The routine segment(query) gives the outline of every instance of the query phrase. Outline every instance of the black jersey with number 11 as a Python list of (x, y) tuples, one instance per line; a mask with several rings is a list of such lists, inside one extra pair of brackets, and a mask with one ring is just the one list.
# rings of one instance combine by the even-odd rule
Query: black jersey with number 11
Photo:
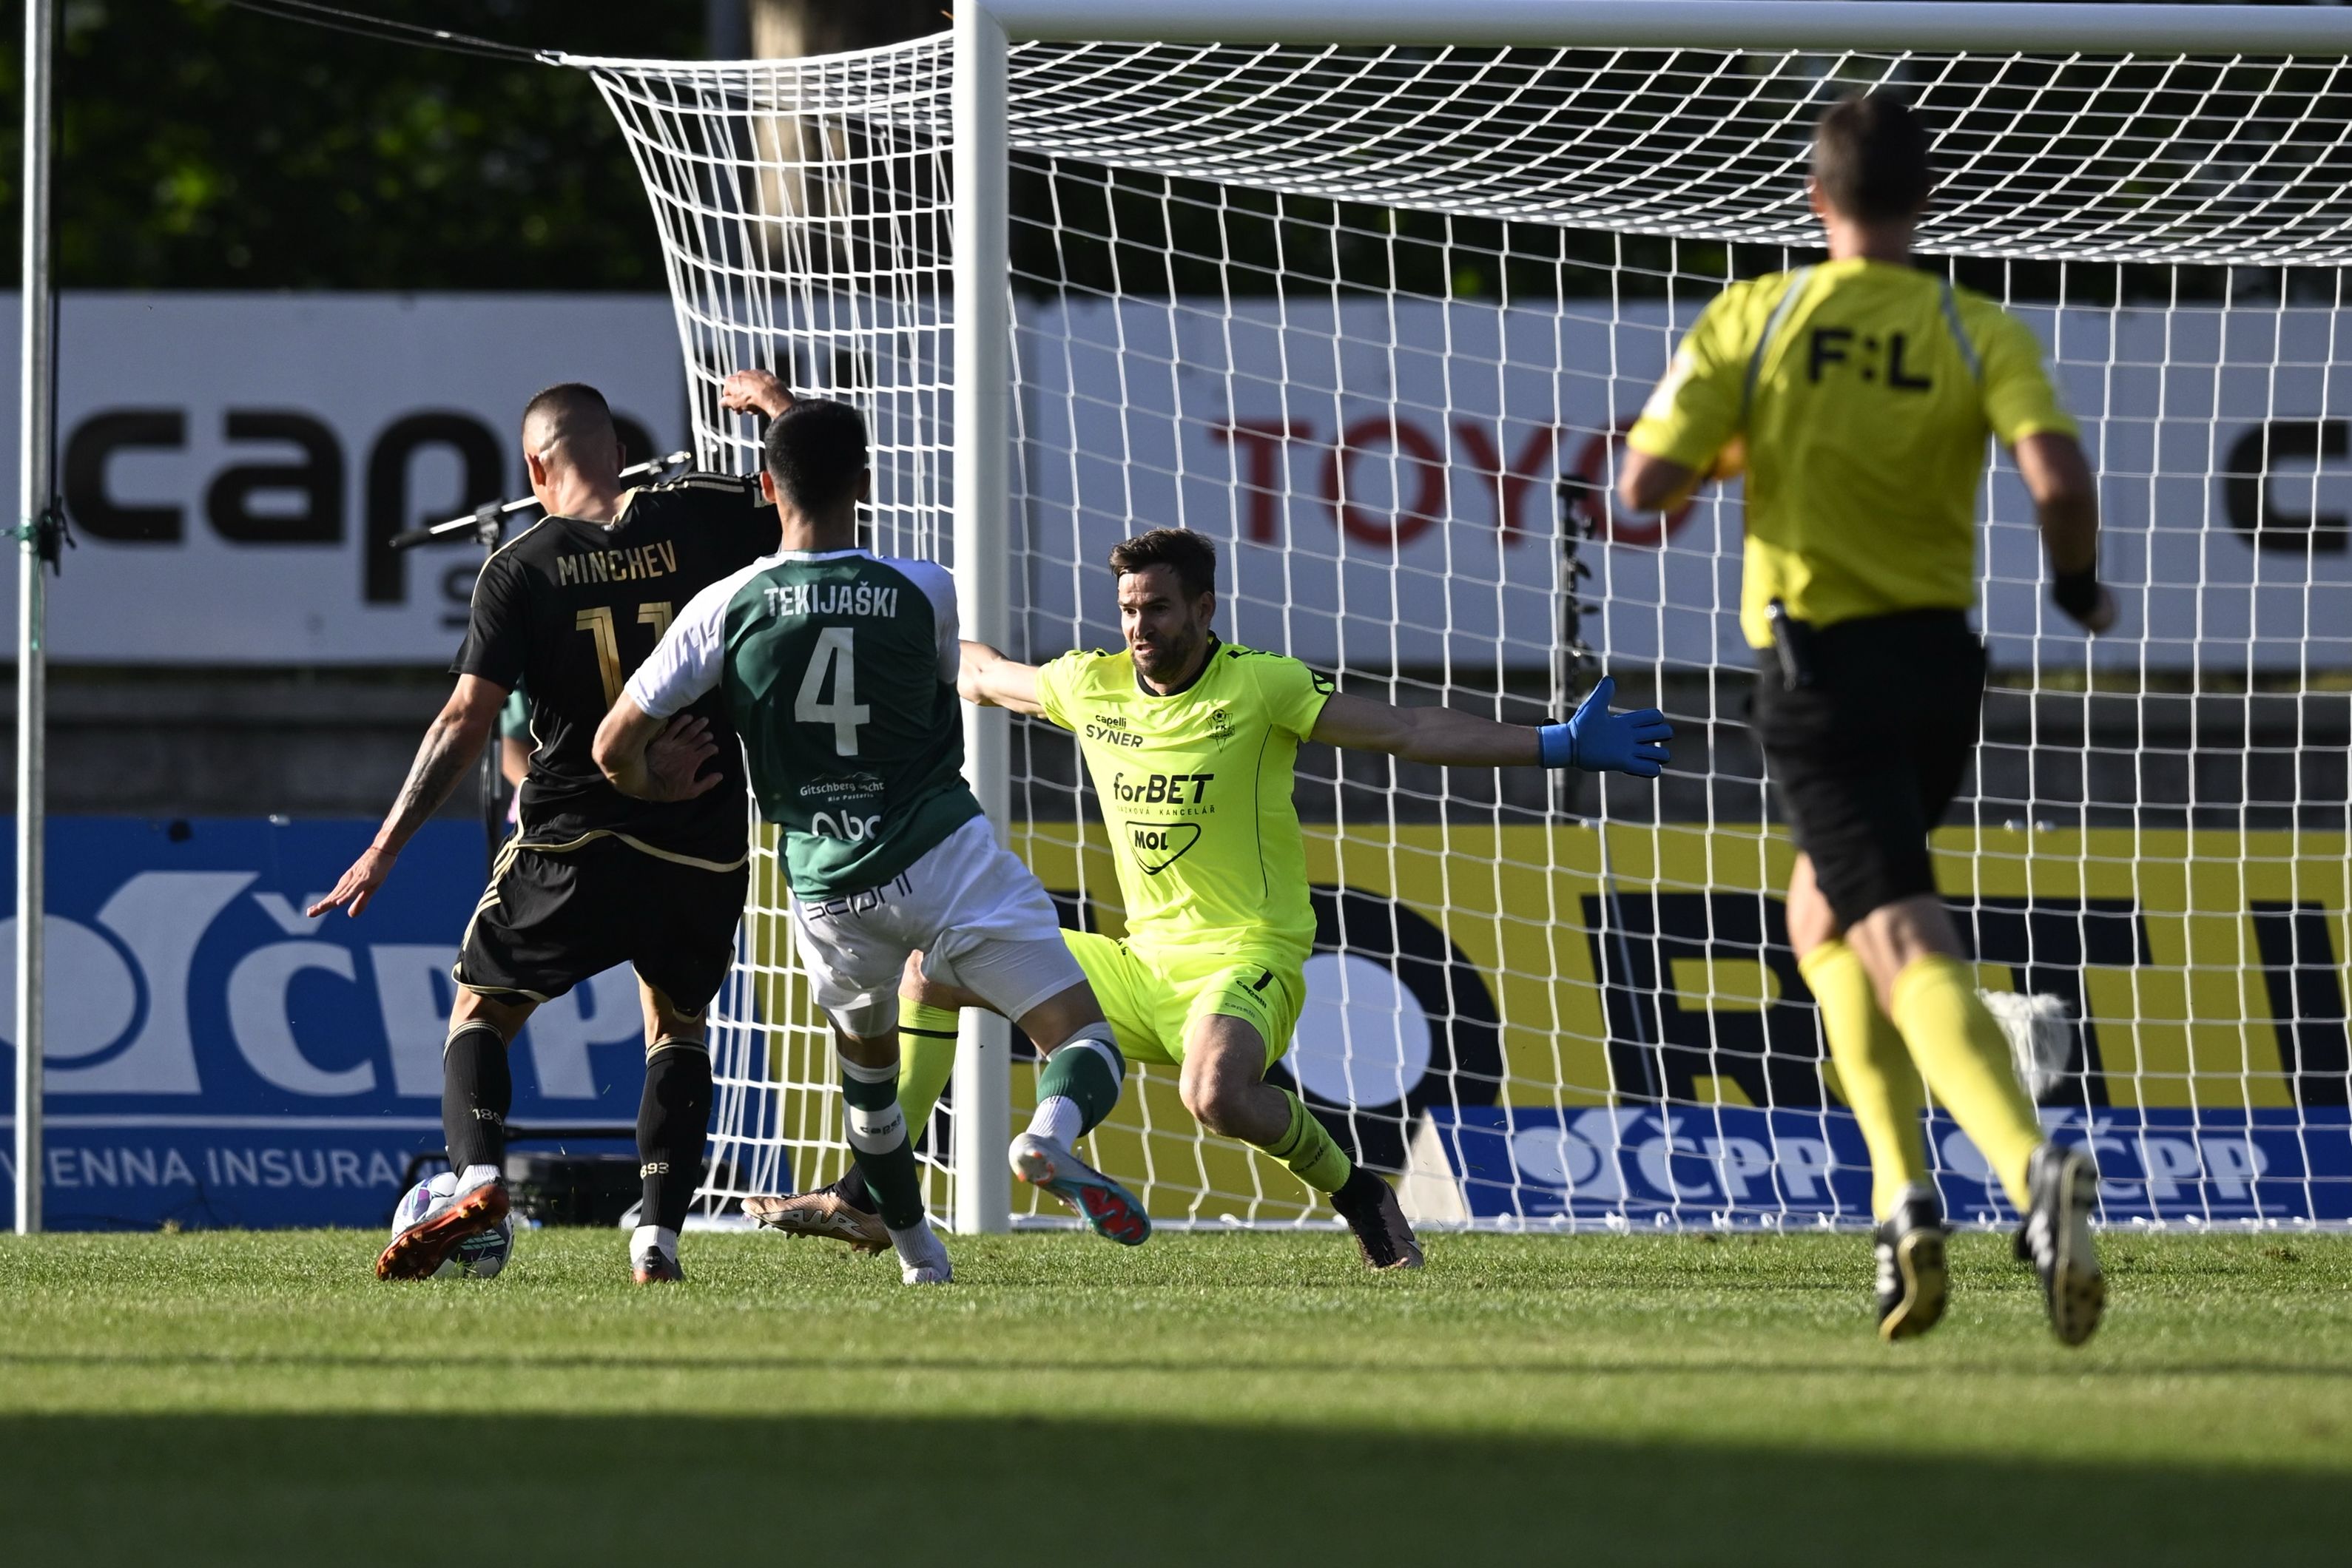
[(698, 474), (627, 493), (610, 527), (563, 517), (545, 517), (496, 552), (485, 565), (474, 590), (468, 632), (452, 669), (528, 693), (534, 749), (520, 793), (521, 842), (555, 848), (608, 833), (667, 855), (730, 865), (746, 852), (748, 816), (740, 754), (719, 697), (694, 706), (693, 712), (711, 721), (722, 785), (688, 802), (651, 803), (623, 796), (604, 778), (591, 755), (594, 732), (633, 671), (656, 645), (676, 615), (698, 592), (777, 548), (778, 526), (775, 509), (762, 501), (754, 480)]

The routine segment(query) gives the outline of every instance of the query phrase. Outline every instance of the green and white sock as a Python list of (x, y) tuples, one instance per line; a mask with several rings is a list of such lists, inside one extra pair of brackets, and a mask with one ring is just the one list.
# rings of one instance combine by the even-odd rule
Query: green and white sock
[(875, 1197), (886, 1226), (894, 1231), (911, 1230), (926, 1222), (918, 1166), (896, 1094), (897, 1062), (885, 1067), (862, 1067), (843, 1058), (840, 1064), (847, 1136), (857, 1167)]
[(1087, 1025), (1055, 1050), (1039, 1071), (1037, 1107), (1027, 1131), (1068, 1147), (1106, 1119), (1118, 1102), (1123, 1086), (1124, 1061), (1111, 1037), (1108, 1024)]

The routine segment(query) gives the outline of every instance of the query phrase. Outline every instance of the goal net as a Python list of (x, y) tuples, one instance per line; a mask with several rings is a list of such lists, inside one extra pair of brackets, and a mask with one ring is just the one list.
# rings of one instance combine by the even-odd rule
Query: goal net
[[(2343, 267), (2352, 243), (2352, 80), (2342, 57), (1059, 43), (1010, 48), (1013, 653), (1034, 660), (1118, 640), (1107, 549), (1138, 528), (1182, 524), (1219, 542), (1222, 633), (1329, 670), (1344, 690), (1531, 721), (1563, 714), (1601, 673), (1674, 719), (1675, 765), (1664, 781), (1428, 768), (1307, 747), (1297, 772), (1319, 929), (1295, 1048), (1277, 1069), (1357, 1157), (1395, 1176), (1419, 1219), (1526, 1228), (1866, 1224), (1867, 1163), (1785, 937), (1781, 896), (1792, 854), (1744, 719), (1755, 666), (1736, 626), (1741, 513), (1734, 485), (1660, 522), (1611, 505), (1613, 456), (1678, 334), (1724, 282), (1811, 258), (1803, 177), (1811, 123), (1841, 94), (1900, 88), (1937, 127), (1943, 186), (1921, 235), (1922, 262), (2009, 305), (2045, 344), (2102, 477), (2105, 570), (2126, 606), (2119, 630), (2093, 644), (2049, 604), (2030, 502), (2004, 459), (1982, 492), (1981, 615), (1993, 665), (1979, 759), (1936, 844), (1939, 874), (2055, 1136), (2096, 1153), (2109, 1223), (2302, 1223), (2352, 1218), (2347, 1036), (2347, 691), (2352, 691), (2352, 396)], [(716, 404), (727, 371), (757, 364), (866, 411), (877, 456), (870, 524), (880, 549), (949, 559), (952, 528), (951, 44), (947, 36), (853, 56), (745, 64), (585, 62), (628, 135), (661, 229), (704, 461), (754, 466), (754, 431)], [(792, 964), (775, 861), (766, 856), (723, 1012), (713, 1197), (814, 1186), (845, 1162), (825, 1042)], [(1284, 1168), (1195, 1127), (1166, 1071), (1142, 1069), (1091, 1149), (1166, 1222), (1296, 1223), (1328, 1215)], [(1008, 835), (1079, 927), (1121, 930), (1114, 859), (1137, 852), (1085, 783), (1068, 736), (1030, 722), (1013, 731)], [(1955, 1219), (1996, 1222), (2008, 1211), (1969, 1142), (1933, 1110), (1929, 1143)], [(928, 1129), (935, 1211), (950, 1201), (953, 1103)], [(1025, 1117), (1034, 1071), (1015, 1060), (1012, 1114)]]

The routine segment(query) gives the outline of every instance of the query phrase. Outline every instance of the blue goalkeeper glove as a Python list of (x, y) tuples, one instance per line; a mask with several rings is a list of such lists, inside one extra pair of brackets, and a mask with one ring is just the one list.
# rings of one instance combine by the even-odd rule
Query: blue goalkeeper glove
[(1619, 771), (1643, 778), (1657, 778), (1672, 758), (1664, 742), (1672, 739), (1673, 730), (1659, 709), (1649, 708), (1621, 714), (1612, 712), (1609, 705), (1614, 691), (1614, 679), (1603, 676), (1568, 722), (1542, 727), (1539, 732), (1541, 762), (1549, 768), (1571, 766), (1593, 771)]

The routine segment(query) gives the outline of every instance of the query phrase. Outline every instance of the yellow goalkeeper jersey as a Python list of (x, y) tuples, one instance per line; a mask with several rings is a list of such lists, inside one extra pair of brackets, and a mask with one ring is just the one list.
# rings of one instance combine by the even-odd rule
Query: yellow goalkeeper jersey
[(1989, 433), (2008, 445), (2036, 433), (2074, 434), (2030, 329), (1987, 298), (1908, 267), (1853, 258), (1730, 285), (1702, 313), (1628, 438), (1633, 449), (1705, 471), (1733, 435), (1745, 435), (1747, 454), (1743, 633), (1754, 647), (1770, 644), (1768, 604), (1780, 598), (1794, 618), (1818, 624), (1916, 609), (1972, 607), (1975, 601), (1975, 517)]
[(1042, 666), (1036, 685), (1046, 717), (1075, 735), (1110, 831), (1131, 946), (1161, 949), (1238, 938), (1293, 950), (1303, 962), (1315, 935), (1301, 830), (1293, 799), (1295, 757), (1333, 690), (1330, 681), (1292, 658), (1214, 641), (1192, 685), (1163, 696), (1142, 688), (1129, 653), (1073, 652)]

